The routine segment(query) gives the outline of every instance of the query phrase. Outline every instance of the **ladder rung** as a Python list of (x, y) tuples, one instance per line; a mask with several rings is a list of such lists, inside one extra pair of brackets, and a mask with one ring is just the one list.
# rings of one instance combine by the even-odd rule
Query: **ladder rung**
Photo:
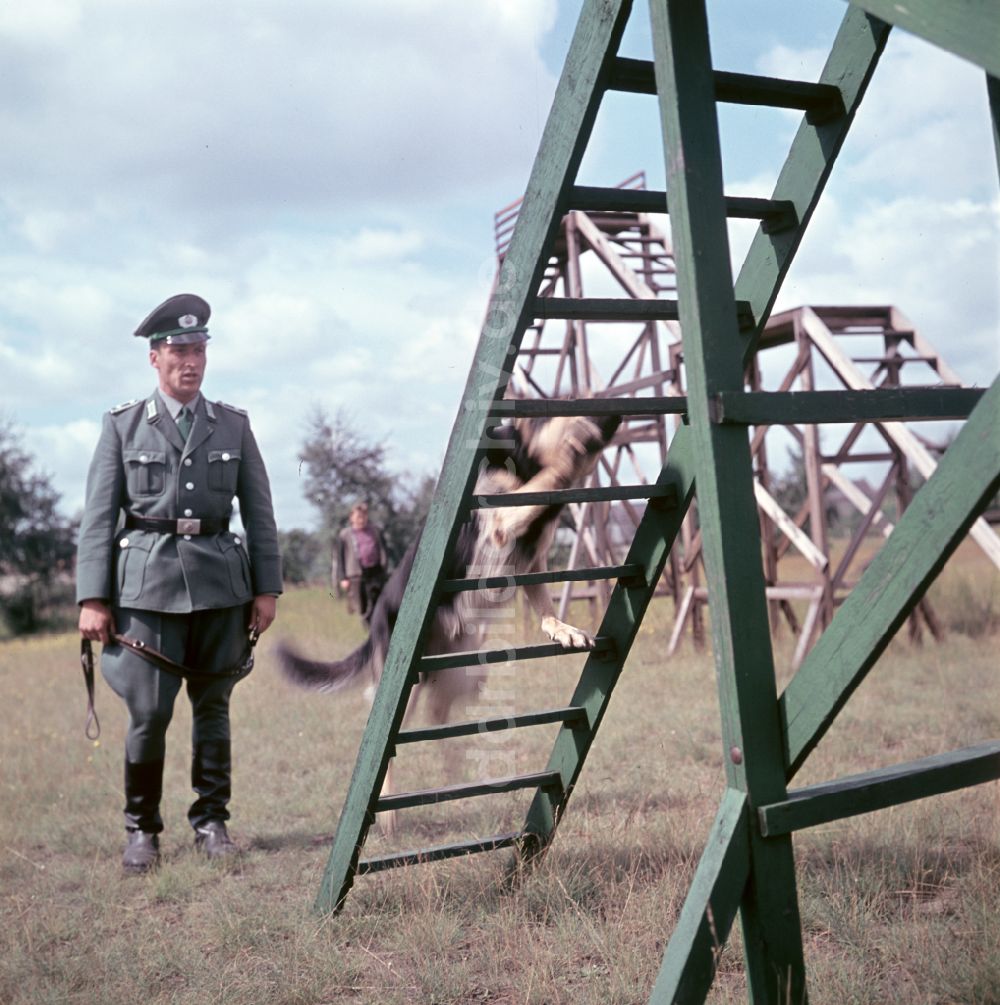
[[(802, 109), (813, 124), (844, 114), (843, 94), (836, 85), (805, 82), (714, 70), (715, 92), (716, 100), (730, 103), (749, 104)], [(651, 61), (619, 57), (614, 60), (609, 79), (609, 87), (616, 90), (647, 94), (657, 94), (654, 65)]]
[[(596, 322), (631, 322), (674, 321), (679, 320), (678, 302), (674, 300), (618, 298), (589, 298), (537, 297), (534, 302), (534, 318), (549, 320), (582, 320)], [(741, 327), (752, 325), (754, 321), (751, 304), (746, 301), (740, 301), (736, 304)]]
[(633, 580), (643, 575), (643, 566), (637, 563), (627, 565), (594, 567), (574, 570), (549, 570), (551, 571), (464, 579), (447, 580), (442, 583), (442, 592), (451, 593), (482, 589), (502, 589), (508, 587), (563, 582), (584, 582), (613, 579)]
[(587, 720), (585, 708), (572, 706), (563, 708), (551, 709), (502, 717), (484, 719), (431, 727), (426, 727), (400, 732), (395, 739), (395, 744), (403, 744), (438, 740), (552, 723), (557, 722), (585, 724)]
[(413, 807), (478, 796), (505, 793), (528, 788), (561, 788), (561, 774), (557, 771), (549, 771), (469, 783), (462, 783), (434, 789), (428, 789), (388, 795), (380, 798), (376, 805), (376, 812)]
[(470, 508), (507, 508), (511, 507), (561, 505), (577, 502), (593, 502), (646, 499), (663, 507), (676, 506), (676, 488), (670, 484), (649, 484), (645, 485), (604, 486), (535, 492), (518, 492), (472, 496)]
[(457, 668), (544, 658), (567, 655), (592, 654), (600, 656), (610, 655), (615, 651), (613, 642), (610, 638), (598, 636), (592, 649), (582, 648), (567, 648), (556, 642), (528, 646), (489, 650), (472, 650), (463, 652), (424, 656), (419, 661), (418, 668), (420, 672), (434, 672)]
[[(567, 416), (602, 416), (607, 415), (640, 416), (687, 413), (687, 398), (683, 396), (644, 397), (602, 397), (597, 398), (571, 399), (532, 398), (528, 399), (504, 399), (494, 404), (489, 411), (491, 417), (518, 417), (539, 416), (544, 417)], [(669, 377), (665, 375), (654, 375), (647, 383), (666, 383)], [(635, 388), (633, 384), (620, 386), (623, 393)]]
[(925, 363), (933, 366), (937, 364), (939, 357), (935, 355), (913, 355), (905, 356), (897, 354), (895, 355), (863, 357), (852, 357), (852, 361), (858, 363), (869, 363), (889, 365), (898, 365), (915, 362)]
[[(668, 195), (665, 191), (620, 189), (611, 187), (576, 186), (570, 191), (569, 208), (586, 212), (669, 213)], [(765, 230), (769, 232), (781, 228), (795, 226), (797, 222), (797, 215), (793, 201), (745, 197), (725, 197), (726, 215), (731, 218), (760, 219), (766, 222)]]
[(438, 846), (426, 849), (401, 852), (359, 860), (356, 871), (360, 875), (377, 872), (402, 866), (412, 865), (511, 847), (520, 843), (525, 835), (520, 832), (514, 832), (489, 838)]

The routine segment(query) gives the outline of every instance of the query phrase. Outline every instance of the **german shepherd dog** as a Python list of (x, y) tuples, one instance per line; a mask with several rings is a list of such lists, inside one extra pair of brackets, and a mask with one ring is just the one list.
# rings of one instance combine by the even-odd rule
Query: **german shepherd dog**
[[(519, 418), (488, 430), (486, 458), (476, 483), (475, 494), (510, 494), (566, 489), (582, 485), (592, 473), (604, 448), (609, 444), (622, 419), (618, 415), (593, 419), (585, 417)], [(446, 579), (471, 579), (545, 571), (549, 552), (562, 510), (561, 504), (474, 509), (462, 527), (446, 570)], [(324, 662), (305, 658), (284, 643), (277, 648), (278, 662), (286, 678), (299, 687), (324, 692), (336, 691), (356, 682), (378, 683), (406, 583), (410, 578), (417, 542), (413, 542), (390, 577), (373, 610), (368, 640), (341, 661)], [(424, 653), (434, 655), (482, 649), (489, 631), (490, 612), (511, 602), (510, 589), (485, 589), (446, 595), (439, 601)], [(423, 676), (411, 697), (408, 716), (422, 693), (428, 719), (437, 726), (448, 721), (453, 704), (475, 700), (484, 681), (481, 666), (432, 672)], [(589, 649), (595, 644), (590, 634), (558, 619), (546, 584), (522, 586), (546, 636), (566, 648)], [(381, 822), (387, 834), (395, 830), (391, 813)], [(382, 792), (392, 791), (389, 774)]]

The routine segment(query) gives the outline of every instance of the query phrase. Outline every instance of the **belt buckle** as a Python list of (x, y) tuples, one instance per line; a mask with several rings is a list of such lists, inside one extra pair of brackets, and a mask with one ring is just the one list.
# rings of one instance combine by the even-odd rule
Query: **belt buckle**
[(201, 522), (200, 518), (177, 518), (177, 533), (184, 535), (199, 535), (201, 532)]

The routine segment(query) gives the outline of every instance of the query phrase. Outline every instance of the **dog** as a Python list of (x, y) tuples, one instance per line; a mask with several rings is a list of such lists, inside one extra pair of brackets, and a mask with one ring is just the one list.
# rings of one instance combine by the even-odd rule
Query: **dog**
[[(575, 417), (522, 418), (488, 429), (486, 455), (475, 485), (475, 495), (512, 494), (567, 489), (585, 484), (621, 422), (621, 416)], [(446, 579), (473, 579), (546, 571), (548, 554), (564, 507), (539, 505), (474, 509), (461, 527), (453, 553), (446, 565)], [(278, 664), (285, 677), (297, 687), (329, 693), (367, 679), (375, 687), (381, 676), (392, 630), (411, 571), (418, 541), (413, 542), (390, 577), (373, 610), (368, 640), (340, 661), (319, 661), (304, 657), (283, 641), (277, 648)], [(443, 596), (435, 612), (424, 652), (433, 655), (482, 649), (489, 633), (490, 613), (511, 601), (511, 589), (468, 590)], [(484, 679), (479, 667), (446, 670), (425, 674), (412, 692), (407, 718), (418, 699), (425, 703), (427, 720), (438, 726), (448, 721), (454, 705), (476, 699)], [(592, 635), (558, 619), (547, 584), (522, 585), (544, 635), (568, 649), (589, 649), (595, 645)], [(389, 835), (395, 830), (394, 813), (382, 814), (382, 829)], [(382, 792), (392, 791), (388, 773)]]

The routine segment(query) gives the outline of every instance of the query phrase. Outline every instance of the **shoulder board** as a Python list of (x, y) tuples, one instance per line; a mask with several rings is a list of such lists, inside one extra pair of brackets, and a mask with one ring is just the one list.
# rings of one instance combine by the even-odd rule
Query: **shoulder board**
[(215, 403), (221, 407), (244, 416), (248, 414), (246, 410), (224, 402), (220, 401)]
[(139, 399), (134, 399), (120, 404), (110, 409), (111, 414), (116, 415), (129, 409), (141, 403)]

